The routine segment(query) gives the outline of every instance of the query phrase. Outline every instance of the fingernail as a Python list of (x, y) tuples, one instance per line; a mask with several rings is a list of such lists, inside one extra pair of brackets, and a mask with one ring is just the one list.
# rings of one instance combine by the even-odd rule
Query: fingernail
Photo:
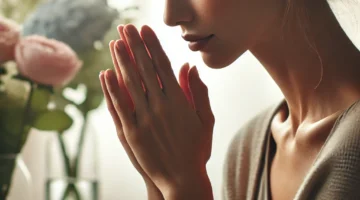
[(102, 69), (99, 73), (99, 77), (100, 76), (103, 74), (103, 70)]

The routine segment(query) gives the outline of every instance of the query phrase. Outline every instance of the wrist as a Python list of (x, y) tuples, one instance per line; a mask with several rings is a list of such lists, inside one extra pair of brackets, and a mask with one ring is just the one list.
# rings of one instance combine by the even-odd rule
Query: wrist
[(147, 191), (148, 200), (164, 200), (164, 198), (162, 194), (158, 188), (157, 188), (153, 182), (149, 182), (145, 181), (146, 185)]
[(181, 181), (178, 183), (173, 185), (165, 191), (163, 192), (165, 200), (185, 200), (183, 199), (190, 200), (213, 200), (213, 195), (211, 183), (209, 178), (207, 174), (205, 173), (203, 174), (198, 174), (195, 176), (190, 176), (186, 177)]

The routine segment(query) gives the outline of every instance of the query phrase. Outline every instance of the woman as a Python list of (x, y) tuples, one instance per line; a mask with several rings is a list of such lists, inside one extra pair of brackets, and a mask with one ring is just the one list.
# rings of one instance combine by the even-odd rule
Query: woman
[[(326, 0), (292, 0), (287, 1), (279, 0), (166, 0), (164, 20), (168, 26), (180, 26), (191, 50), (201, 52), (204, 62), (211, 68), (223, 68), (230, 64), (247, 50), (251, 51), (262, 64), (280, 88), (285, 97), (283, 101), (259, 114), (242, 127), (233, 140), (229, 149), (224, 170), (223, 197), (228, 200), (243, 199), (272, 199), (277, 200), (300, 199), (360, 199), (360, 78), (360, 53), (341, 28)], [(121, 39), (110, 43), (116, 73), (111, 70), (99, 73), (109, 110), (117, 128), (119, 138), (135, 167), (143, 177), (147, 186), (149, 199), (213, 199), (211, 185), (206, 172), (206, 162), (210, 157), (214, 119), (210, 106), (206, 87), (200, 79), (196, 67), (190, 68), (187, 63), (181, 68), (178, 85), (170, 64), (153, 31), (147, 26), (142, 27), (140, 34), (132, 24), (118, 27)]]

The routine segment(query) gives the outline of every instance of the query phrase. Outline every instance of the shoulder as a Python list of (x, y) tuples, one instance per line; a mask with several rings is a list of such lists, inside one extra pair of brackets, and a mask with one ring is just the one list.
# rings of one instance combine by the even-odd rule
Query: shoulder
[(323, 150), (323, 154), (330, 157), (334, 160), (342, 162), (344, 164), (348, 164), (352, 166), (357, 168), (360, 173), (360, 100), (350, 107), (339, 117), (334, 126), (331, 134), (328, 139), (327, 143)]
[(360, 184), (360, 100), (343, 112), (336, 122), (328, 138), (320, 152), (317, 159), (306, 178), (304, 186), (299, 194), (301, 198), (310, 195), (323, 199), (360, 199), (359, 182)]
[(360, 101), (358, 101), (355, 103), (342, 113), (336, 122), (330, 135), (329, 135), (327, 143), (324, 148), (325, 153), (331, 151), (333, 151), (332, 155), (341, 155), (344, 153), (357, 153), (360, 161), (360, 105)]

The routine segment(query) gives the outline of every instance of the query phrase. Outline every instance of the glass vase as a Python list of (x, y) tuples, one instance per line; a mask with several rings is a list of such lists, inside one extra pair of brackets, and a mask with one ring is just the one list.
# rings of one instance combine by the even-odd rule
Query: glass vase
[(92, 128), (89, 127), (85, 124), (81, 131), (77, 131), (73, 129), (63, 133), (54, 133), (49, 139), (47, 144), (46, 159), (47, 178), (46, 185), (46, 199), (49, 200), (98, 200), (98, 188), (97, 165), (97, 144), (96, 135)]
[(20, 154), (0, 154), (0, 200), (32, 200), (32, 192), (31, 175)]

